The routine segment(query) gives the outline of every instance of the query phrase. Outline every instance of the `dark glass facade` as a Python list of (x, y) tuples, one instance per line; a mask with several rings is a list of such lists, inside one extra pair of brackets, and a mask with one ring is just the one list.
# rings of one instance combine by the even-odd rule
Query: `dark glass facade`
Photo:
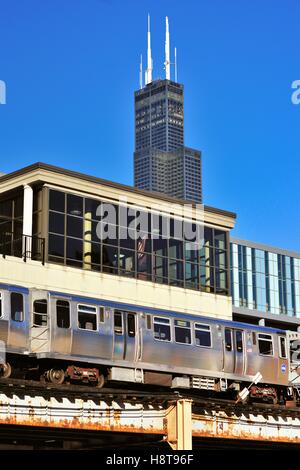
[[(195, 244), (193, 239), (175, 237), (174, 222), (172, 218), (159, 215), (155, 215), (145, 211), (143, 215), (148, 222), (147, 231), (141, 232), (140, 227), (134, 224), (142, 214), (131, 205), (130, 212), (123, 206), (114, 205), (115, 211), (115, 217), (112, 224), (103, 223), (96, 212), (102, 201), (49, 189), (48, 248), (48, 261), (90, 270), (135, 278), (165, 284), (228, 295), (229, 291), (228, 254), (228, 232), (212, 228), (204, 227), (204, 244)], [(107, 233), (105, 239), (99, 237), (99, 230)], [(169, 234), (165, 237), (164, 226), (169, 226)], [(195, 224), (184, 232), (189, 233), (196, 228)]]

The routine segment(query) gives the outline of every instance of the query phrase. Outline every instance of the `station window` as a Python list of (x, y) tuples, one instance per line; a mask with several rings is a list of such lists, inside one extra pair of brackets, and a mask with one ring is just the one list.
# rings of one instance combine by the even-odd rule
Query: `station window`
[(232, 330), (228, 328), (225, 328), (225, 347), (227, 351), (232, 351)]
[(47, 326), (47, 300), (45, 299), (38, 299), (33, 302), (33, 325), (36, 326)]
[(196, 323), (195, 326), (195, 341), (197, 346), (207, 347), (211, 347), (211, 333), (210, 326)]
[(190, 323), (189, 321), (179, 320), (175, 320), (174, 324), (175, 326), (175, 340), (177, 343), (190, 344), (191, 344), (191, 328)]
[(97, 330), (97, 308), (93, 306), (81, 304), (79, 304), (77, 308), (78, 312), (78, 325), (80, 329), (90, 330), (94, 331)]
[(287, 358), (286, 347), (286, 341), (285, 337), (281, 336), (279, 338), (279, 351), (280, 357), (285, 359)]
[(57, 327), (62, 328), (69, 328), (70, 326), (70, 305), (68, 301), (61, 300), (57, 300), (56, 303)]
[(273, 354), (273, 342), (272, 337), (271, 335), (263, 334), (258, 334), (258, 340), (259, 352), (260, 354), (265, 355), (272, 356)]
[(164, 341), (171, 341), (171, 337), (170, 320), (165, 318), (159, 317), (154, 317), (153, 321), (154, 331), (154, 339)]
[(14, 321), (18, 322), (22, 322), (24, 317), (23, 299), (23, 295), (19, 293), (12, 292), (11, 295), (11, 319)]

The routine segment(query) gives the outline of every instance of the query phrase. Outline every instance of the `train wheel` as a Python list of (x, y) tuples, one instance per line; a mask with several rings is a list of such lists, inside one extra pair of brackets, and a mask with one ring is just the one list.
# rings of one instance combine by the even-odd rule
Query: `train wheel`
[(105, 382), (105, 378), (103, 374), (100, 374), (97, 381), (96, 387), (98, 388), (102, 388), (104, 386)]
[(10, 364), (9, 363), (5, 363), (0, 366), (0, 378), (8, 378), (10, 377), (12, 372), (12, 368)]
[(47, 370), (46, 376), (49, 382), (54, 383), (52, 384), (60, 385), (64, 382), (65, 378), (65, 372), (61, 369), (52, 369), (48, 371)]

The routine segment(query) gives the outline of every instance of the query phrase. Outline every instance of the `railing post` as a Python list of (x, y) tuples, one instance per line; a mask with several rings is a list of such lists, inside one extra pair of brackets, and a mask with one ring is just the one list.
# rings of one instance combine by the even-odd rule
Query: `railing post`
[(26, 262), (27, 252), (27, 236), (25, 235), (23, 235), (24, 239), (23, 241), (25, 242), (21, 244), (24, 244), (24, 259), (23, 257), (24, 262)]
[(42, 249), (42, 265), (46, 264), (45, 263), (45, 238), (43, 238), (41, 239)]

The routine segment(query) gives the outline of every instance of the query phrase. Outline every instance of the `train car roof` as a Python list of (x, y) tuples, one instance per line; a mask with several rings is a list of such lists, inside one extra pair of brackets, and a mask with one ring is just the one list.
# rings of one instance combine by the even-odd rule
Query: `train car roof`
[(76, 302), (89, 303), (96, 305), (106, 306), (133, 311), (137, 311), (151, 314), (162, 315), (174, 318), (181, 314), (187, 319), (191, 321), (201, 321), (215, 324), (219, 324), (233, 328), (238, 328), (249, 329), (261, 332), (281, 334), (286, 334), (286, 331), (279, 328), (275, 328), (227, 320), (210, 317), (208, 317), (202, 314), (197, 315), (185, 313), (178, 311), (172, 311), (136, 305), (101, 299), (101, 300), (93, 298), (58, 292), (51, 291), (49, 295), (66, 298)]

